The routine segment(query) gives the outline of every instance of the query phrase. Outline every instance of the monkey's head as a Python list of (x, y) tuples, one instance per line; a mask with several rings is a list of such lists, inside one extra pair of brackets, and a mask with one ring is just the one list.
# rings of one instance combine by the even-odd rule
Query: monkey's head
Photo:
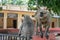
[(35, 15), (36, 17), (43, 18), (48, 16), (49, 12), (49, 11), (42, 9), (38, 9)]
[(30, 16), (25, 14), (24, 17), (24, 19), (25, 21), (29, 21), (31, 19)]
[(29, 15), (24, 15), (24, 17), (23, 22), (30, 27), (33, 26), (34, 26), (33, 21), (30, 17)]
[(46, 10), (42, 10), (41, 12), (40, 10), (39, 16), (42, 17), (47, 17), (48, 16), (48, 12)]

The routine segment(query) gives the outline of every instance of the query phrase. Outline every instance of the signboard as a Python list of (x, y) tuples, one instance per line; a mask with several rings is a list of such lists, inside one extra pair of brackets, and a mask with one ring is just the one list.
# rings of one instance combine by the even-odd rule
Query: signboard
[(17, 18), (18, 15), (17, 14), (9, 13), (8, 16), (8, 18)]

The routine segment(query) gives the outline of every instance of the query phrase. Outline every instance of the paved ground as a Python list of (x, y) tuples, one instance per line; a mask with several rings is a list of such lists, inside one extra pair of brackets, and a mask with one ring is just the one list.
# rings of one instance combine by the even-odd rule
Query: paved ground
[[(60, 40), (60, 36), (57, 36), (55, 37), (51, 35), (49, 39), (50, 40)], [(34, 36), (33, 40), (48, 40), (44, 37), (45, 38), (40, 38), (40, 36)]]
[(57, 35), (56, 40), (60, 40), (60, 36), (58, 36)]

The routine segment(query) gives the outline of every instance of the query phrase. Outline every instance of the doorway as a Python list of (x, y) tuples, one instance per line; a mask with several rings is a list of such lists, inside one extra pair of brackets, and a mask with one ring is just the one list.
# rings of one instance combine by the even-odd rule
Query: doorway
[(17, 28), (17, 20), (18, 14), (12, 13), (8, 13), (7, 18), (7, 28)]
[(13, 20), (13, 28), (17, 28), (17, 20)]
[(52, 28), (56, 27), (53, 25), (55, 25), (53, 21), (52, 24)]

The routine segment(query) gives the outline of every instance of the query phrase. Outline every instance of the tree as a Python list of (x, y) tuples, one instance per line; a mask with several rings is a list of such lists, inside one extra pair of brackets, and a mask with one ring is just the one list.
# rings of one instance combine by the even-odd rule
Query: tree
[(15, 5), (22, 5), (23, 3), (23, 1), (21, 0), (2, 0), (2, 5), (10, 4)]
[(37, 0), (29, 0), (28, 3), (28, 10), (36, 10), (36, 6), (34, 9), (34, 7), (36, 4), (35, 5), (36, 1)]
[[(59, 15), (60, 15), (60, 2), (59, 4), (60, 0), (29, 0), (28, 5), (29, 8), (33, 6), (36, 5), (37, 6), (38, 5), (39, 6), (46, 6), (49, 10), (50, 12), (52, 10)], [(37, 5), (35, 4), (37, 3)], [(32, 6), (30, 6), (31, 4)], [(33, 4), (34, 4), (35, 5), (33, 5)]]
[(23, 1), (21, 0), (17, 0), (13, 3), (15, 3), (15, 5), (22, 5), (23, 3)]
[(7, 2), (7, 0), (2, 0), (1, 4), (2, 2), (2, 5), (5, 5)]

